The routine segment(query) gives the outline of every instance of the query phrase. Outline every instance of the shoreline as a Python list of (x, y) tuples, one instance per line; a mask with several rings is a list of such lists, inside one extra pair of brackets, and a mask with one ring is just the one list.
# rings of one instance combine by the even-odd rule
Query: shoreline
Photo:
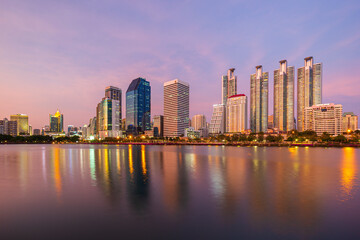
[(163, 142), (89, 142), (67, 143), (13, 143), (0, 143), (0, 145), (17, 145), (21, 144), (28, 145), (36, 145), (40, 144), (59, 145), (65, 144), (67, 145), (72, 144), (79, 145), (77, 144), (96, 145), (152, 145), (167, 146), (165, 145), (174, 146), (222, 146), (245, 147), (255, 147), (253, 146), (262, 147), (321, 147), (326, 148), (331, 147), (335, 147), (339, 148), (348, 147), (360, 148), (360, 144), (356, 143), (243, 143), (239, 142), (225, 143), (188, 143), (190, 142), (185, 143)]

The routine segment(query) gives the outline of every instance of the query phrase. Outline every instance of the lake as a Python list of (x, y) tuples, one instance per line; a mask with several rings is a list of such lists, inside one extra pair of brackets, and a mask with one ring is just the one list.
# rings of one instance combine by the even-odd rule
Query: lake
[(360, 148), (319, 148), (192, 146), (97, 145), (69, 145), (0, 145), (0, 239), (146, 239), (351, 239), (360, 239), (360, 190), (359, 186)]

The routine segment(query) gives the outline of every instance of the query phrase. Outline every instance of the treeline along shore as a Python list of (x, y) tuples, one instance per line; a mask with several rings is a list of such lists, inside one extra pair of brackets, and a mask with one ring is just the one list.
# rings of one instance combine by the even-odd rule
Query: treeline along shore
[(308, 131), (302, 132), (292, 131), (285, 134), (269, 134), (259, 133), (223, 135), (211, 136), (207, 138), (195, 138), (195, 139), (179, 137), (173, 138), (167, 137), (163, 138), (159, 137), (150, 137), (145, 135), (135, 136), (129, 136), (122, 138), (107, 138), (100, 140), (83, 140), (78, 136), (53, 138), (49, 136), (36, 135), (32, 136), (20, 136), (0, 135), (0, 144), (113, 144), (126, 145), (130, 144), (139, 145), (196, 145), (227, 146), (249, 146), (290, 147), (294, 146), (307, 147), (360, 147), (360, 131), (359, 130), (344, 135), (332, 136), (326, 133), (319, 136), (314, 131)]

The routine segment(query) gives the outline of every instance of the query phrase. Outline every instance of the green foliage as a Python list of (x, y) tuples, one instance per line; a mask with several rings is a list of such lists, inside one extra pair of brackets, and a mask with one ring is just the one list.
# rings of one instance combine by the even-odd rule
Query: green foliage
[(337, 142), (344, 143), (348, 142), (347, 138), (343, 135), (339, 135), (335, 137), (334, 137), (333, 141)]

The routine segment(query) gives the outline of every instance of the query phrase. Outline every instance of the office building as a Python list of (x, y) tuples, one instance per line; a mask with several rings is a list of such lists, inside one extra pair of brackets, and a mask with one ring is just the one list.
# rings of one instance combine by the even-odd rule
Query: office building
[(6, 118), (2, 119), (4, 120), (0, 120), (0, 135), (8, 135), (8, 119)]
[(137, 78), (132, 81), (127, 90), (126, 95), (126, 120), (127, 130), (126, 130), (128, 134), (133, 134), (137, 135), (151, 129), (151, 90), (150, 83), (143, 78)]
[(120, 119), (122, 119), (122, 90), (119, 88), (113, 86), (109, 86), (105, 88), (105, 97), (110, 99), (117, 100), (120, 102)]
[(18, 126), (18, 122), (16, 121), (11, 121), (11, 120), (7, 122), (7, 131), (6, 135), (16, 136), (19, 135), (18, 128), (19, 130)]
[(229, 133), (237, 133), (245, 131), (247, 128), (247, 97), (243, 94), (237, 94), (239, 95), (235, 95), (228, 98), (226, 108), (226, 132)]
[[(120, 130), (121, 125), (120, 112), (120, 101), (111, 99), (106, 97), (104, 97), (101, 102), (97, 105), (96, 126), (97, 137), (100, 139), (111, 138), (119, 137), (121, 134)], [(95, 127), (94, 125), (94, 121), (91, 121), (90, 124)]]
[(207, 124), (205, 115), (199, 114), (198, 115), (194, 115), (192, 118), (191, 123), (191, 127), (193, 127), (196, 131), (201, 129), (203, 128), (207, 128)]
[(164, 83), (164, 137), (179, 137), (184, 135), (184, 130), (189, 127), (189, 84), (185, 82), (184, 82), (177, 79)]
[(298, 69), (297, 88), (297, 125), (298, 131), (304, 131), (304, 127), (305, 125), (304, 121), (305, 115), (305, 109), (314, 105), (322, 104), (322, 63), (313, 63), (313, 57), (308, 57), (304, 59), (305, 64), (303, 65), (305, 66)]
[(269, 76), (268, 72), (263, 72), (261, 64), (260, 66), (256, 66), (256, 73), (251, 75), (250, 82), (250, 127), (252, 132), (266, 132), (268, 128), (268, 121), (267, 123), (268, 117), (268, 76)]
[(350, 132), (354, 131), (358, 129), (358, 116), (356, 115), (352, 112), (344, 112), (342, 118), (342, 132)]
[(16, 121), (17, 123), (17, 131), (18, 135), (29, 135), (29, 130), (28, 115), (24, 114), (18, 114), (14, 115), (11, 115), (10, 117), (10, 121)]
[(304, 130), (310, 130), (314, 131), (319, 135), (323, 134), (324, 132), (328, 133), (332, 135), (337, 135), (341, 134), (342, 130), (342, 104), (337, 104), (332, 103), (330, 104), (324, 104), (314, 105), (305, 109), (304, 124)]
[(164, 135), (164, 116), (160, 115), (155, 115), (153, 118), (153, 136), (156, 137), (163, 137)]
[(273, 128), (280, 132), (285, 132), (290, 131), (294, 129), (294, 66), (287, 67), (287, 60), (281, 60), (280, 63), (280, 68), (274, 71), (274, 126)]
[(226, 122), (225, 124), (226, 119), (225, 112), (226, 114), (225, 105), (223, 104), (216, 104), (214, 105), (213, 106), (213, 112), (209, 128), (209, 134), (215, 135), (217, 134), (221, 134), (225, 133)]
[[(55, 133), (60, 133), (64, 132), (63, 123), (63, 114), (60, 113), (58, 109), (57, 112), (53, 115), (50, 114), (50, 127), (49, 131)], [(47, 130), (45, 125), (45, 132), (47, 132), (48, 128)]]
[(237, 94), (237, 78), (234, 74), (235, 68), (232, 68), (228, 70), (227, 75), (222, 76), (222, 104), (226, 105), (228, 97), (232, 96)]

